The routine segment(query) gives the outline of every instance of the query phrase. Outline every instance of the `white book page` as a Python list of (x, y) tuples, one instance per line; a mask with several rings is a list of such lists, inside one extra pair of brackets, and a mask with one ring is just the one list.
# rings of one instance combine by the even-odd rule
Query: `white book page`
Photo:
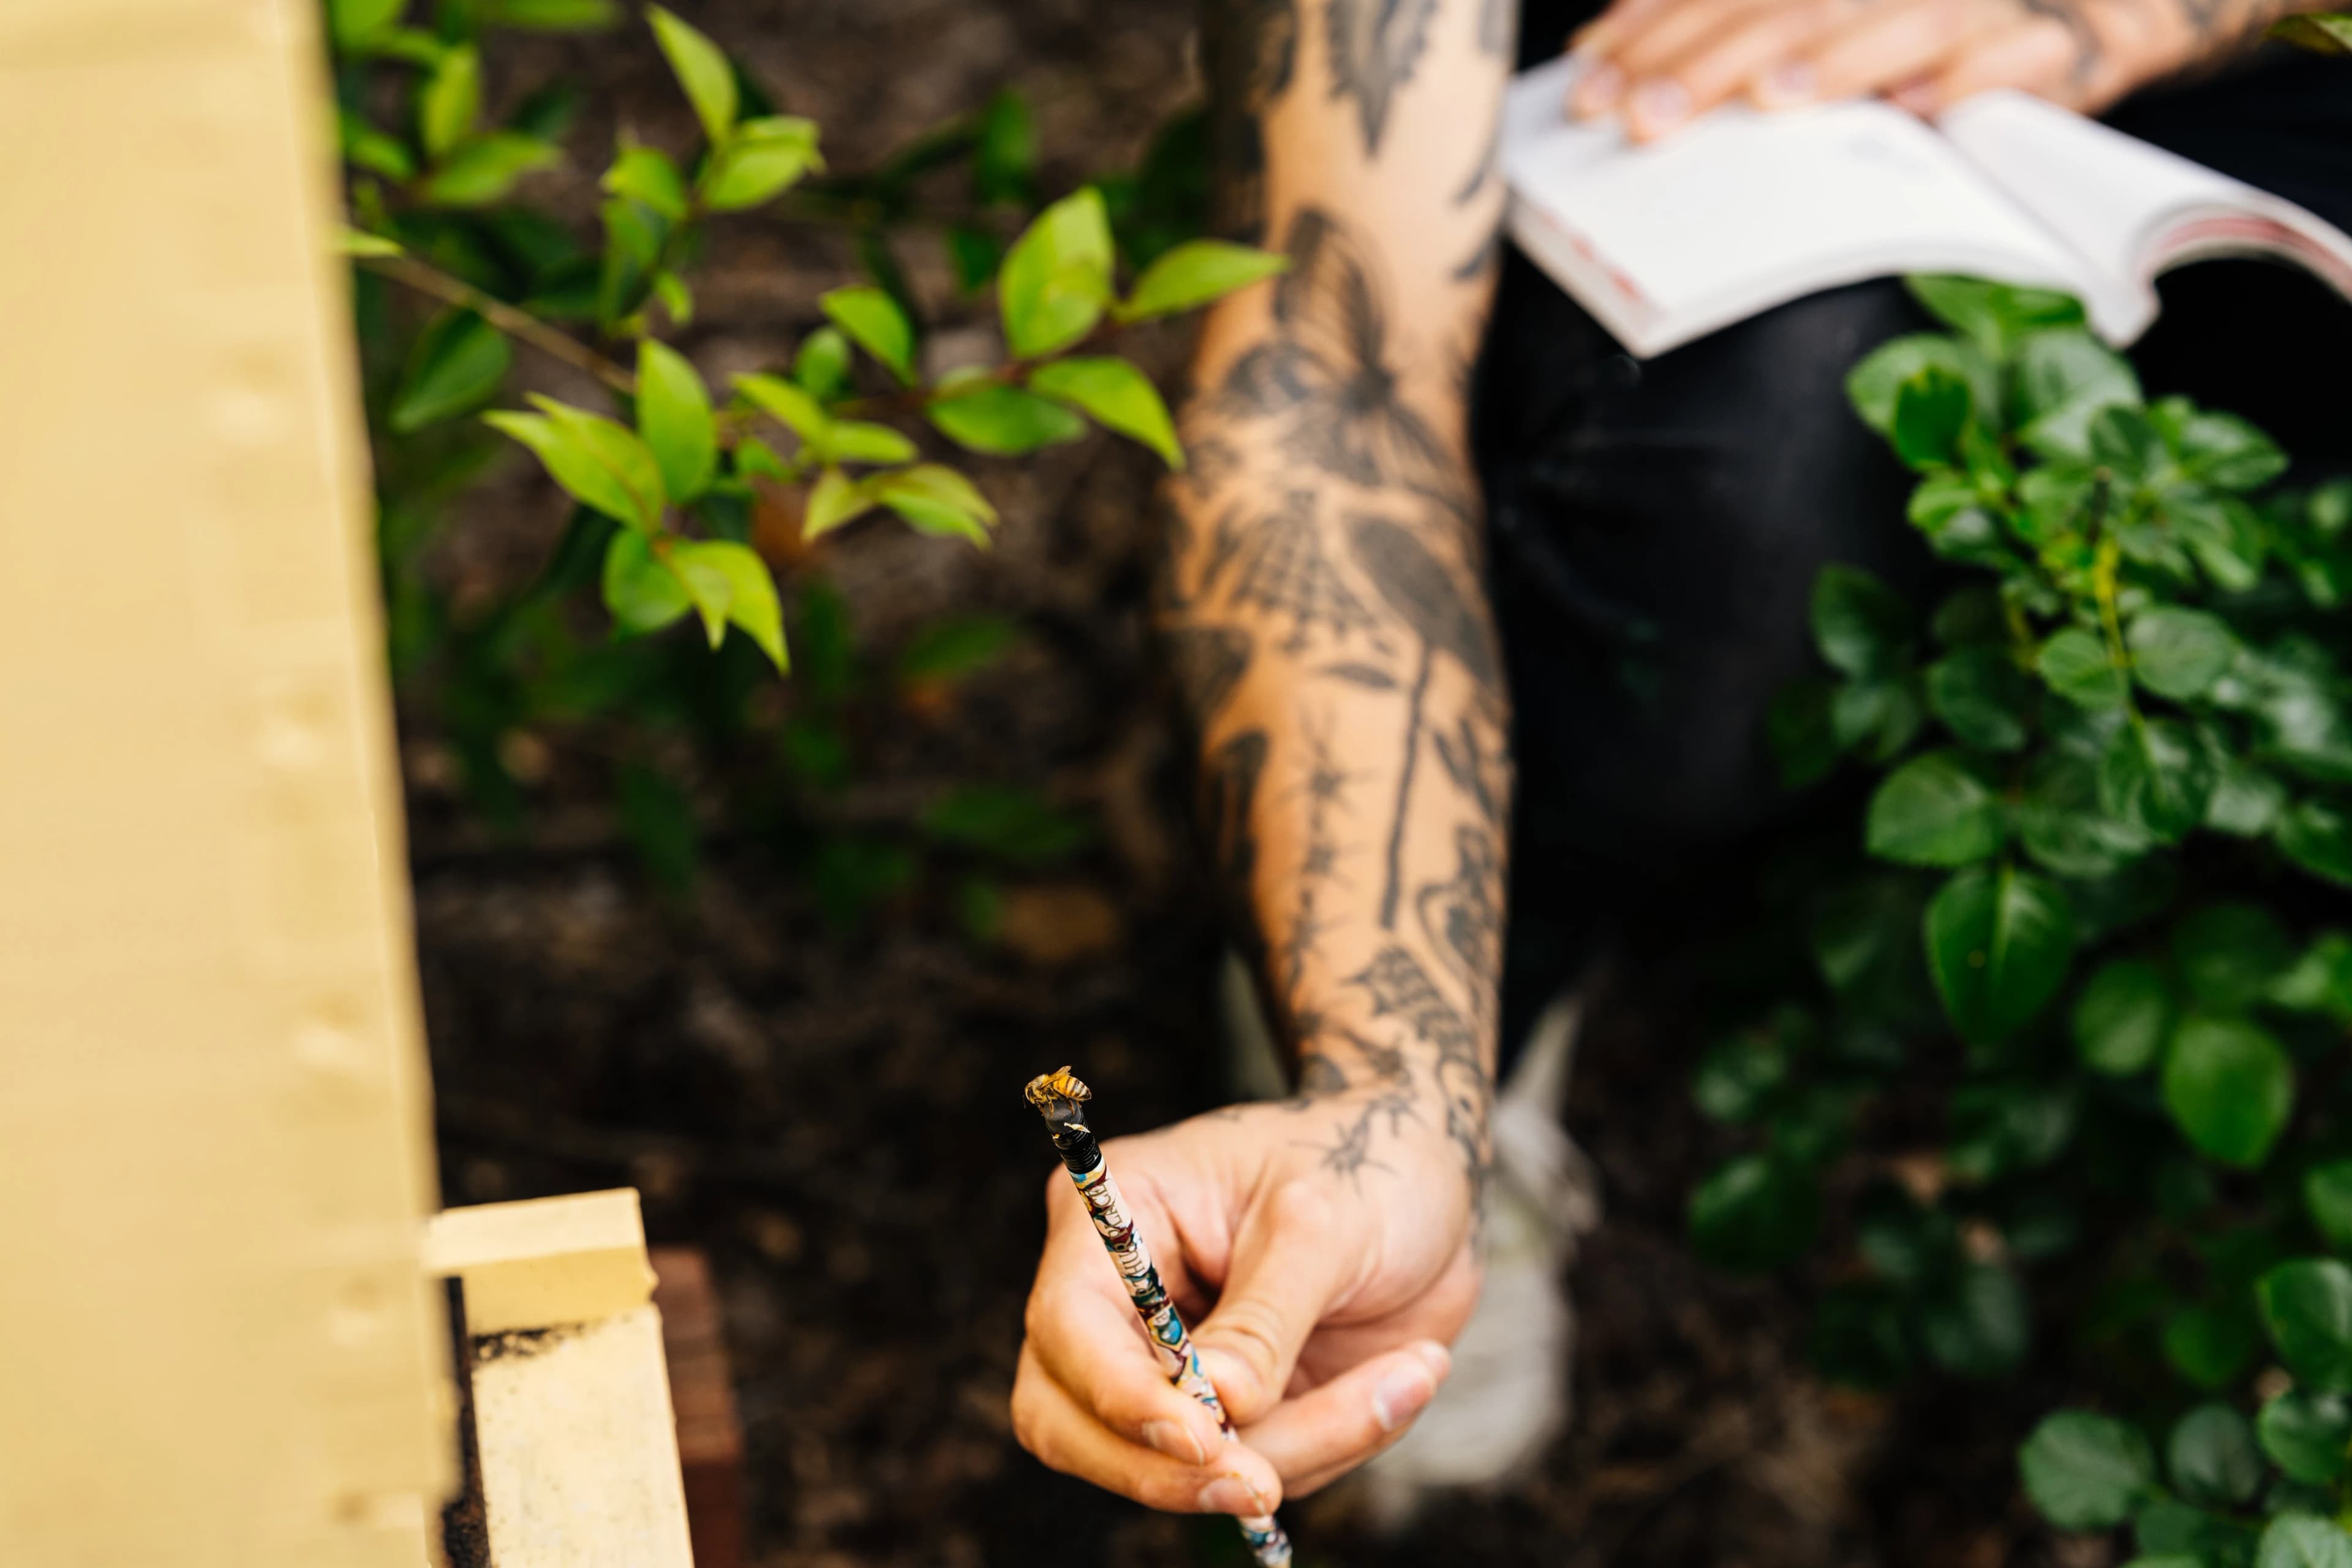
[(2274, 254), (2299, 261), (2342, 290), (2352, 290), (2352, 239), (2305, 209), (2209, 168), (2026, 94), (2001, 89), (1979, 95), (1945, 112), (1938, 126), (1953, 146), (2055, 234), (2110, 276), (2131, 281), (2144, 300), (2143, 317), (2120, 334), (2099, 322), (2112, 339), (2126, 342), (2154, 317), (2156, 303), (2150, 285), (2157, 272), (2179, 262), (2219, 255)]
[(1850, 281), (1908, 271), (1958, 271), (2085, 293), (2098, 287), (2084, 264), (1915, 117), (1878, 102), (1855, 102), (1771, 114), (1728, 107), (1647, 148), (1630, 145), (1612, 123), (1570, 122), (1561, 108), (1574, 66), (1561, 60), (1522, 75), (1507, 99), (1500, 162), (1514, 193), (1513, 236), (1636, 353), (1653, 354), (1783, 301)]

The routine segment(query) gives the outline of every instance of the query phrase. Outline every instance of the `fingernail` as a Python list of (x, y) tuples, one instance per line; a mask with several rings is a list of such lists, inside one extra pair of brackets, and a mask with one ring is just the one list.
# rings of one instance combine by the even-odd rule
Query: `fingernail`
[(1613, 109), (1622, 94), (1624, 82), (1623, 73), (1614, 65), (1602, 63), (1587, 71), (1580, 79), (1571, 97), (1571, 107), (1580, 118), (1600, 118)]
[(1629, 116), (1642, 132), (1654, 133), (1673, 127), (1686, 118), (1690, 110), (1689, 93), (1679, 82), (1665, 79), (1644, 83), (1634, 91), (1629, 104)]
[(1787, 61), (1777, 66), (1759, 81), (1757, 95), (1759, 102), (1769, 108), (1792, 107), (1811, 101), (1818, 92), (1817, 74), (1809, 63), (1801, 61)]
[(1202, 1489), (1197, 1500), (1202, 1511), (1225, 1513), (1239, 1516), (1261, 1516), (1271, 1511), (1269, 1505), (1250, 1484), (1238, 1476), (1225, 1476), (1211, 1482)]
[(1429, 1368), (1433, 1377), (1442, 1382), (1450, 1373), (1452, 1357), (1449, 1350), (1442, 1344), (1433, 1341), (1420, 1342), (1412, 1348)]
[(1188, 1427), (1171, 1420), (1154, 1419), (1145, 1423), (1142, 1428), (1143, 1439), (1154, 1449), (1171, 1458), (1192, 1465), (1204, 1464), (1207, 1457), (1197, 1437)]
[(1372, 1392), (1373, 1412), (1383, 1431), (1393, 1432), (1418, 1414), (1434, 1394), (1435, 1379), (1424, 1365), (1402, 1365), (1382, 1375)]

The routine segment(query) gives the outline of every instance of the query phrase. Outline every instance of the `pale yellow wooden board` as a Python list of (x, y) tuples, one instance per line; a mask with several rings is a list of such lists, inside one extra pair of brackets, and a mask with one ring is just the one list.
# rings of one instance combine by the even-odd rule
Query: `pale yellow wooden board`
[(421, 1558), (421, 1502), (450, 1479), (441, 1315), (418, 1264), (420, 1221), (435, 1205), (401, 841), (341, 267), (331, 255), (332, 186), (315, 0), (6, 0), (0, 4), (0, 294), (10, 305), (0, 393), (0, 1560), (13, 1568), (415, 1564)]
[(430, 1225), (425, 1256), (428, 1271), (462, 1279), (468, 1331), (477, 1335), (584, 1321), (646, 1304), (656, 1279), (647, 1261), (638, 1195), (633, 1188), (446, 1210)]

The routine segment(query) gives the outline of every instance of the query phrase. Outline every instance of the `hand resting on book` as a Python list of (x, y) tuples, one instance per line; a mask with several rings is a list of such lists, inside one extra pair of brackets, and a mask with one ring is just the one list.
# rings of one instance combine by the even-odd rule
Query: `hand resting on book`
[(1633, 140), (1654, 141), (1727, 100), (1772, 110), (1853, 97), (1883, 96), (1926, 115), (1989, 88), (2014, 88), (2085, 112), (2102, 109), (2137, 87), (2235, 50), (2284, 15), (2327, 8), (2320, 0), (1618, 0), (1569, 41), (1584, 64), (1570, 99), (1570, 112), (1588, 120), (1620, 113)]

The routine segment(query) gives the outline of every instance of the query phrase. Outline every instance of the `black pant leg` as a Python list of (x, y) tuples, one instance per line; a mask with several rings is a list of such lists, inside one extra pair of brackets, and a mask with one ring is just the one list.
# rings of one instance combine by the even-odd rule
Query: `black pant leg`
[(1512, 257), (1476, 389), (1475, 428), (1487, 492), (1494, 591), (1511, 673), (1520, 773), (1505, 1020), (1513, 1040), (1621, 912), (1695, 861), (1757, 827), (1784, 804), (1763, 736), (1767, 713), (1780, 688), (1812, 668), (1807, 609), (1817, 573), (1832, 561), (1864, 566), (1907, 593), (1922, 589), (1933, 563), (1903, 516), (1910, 478), (1848, 407), (1843, 381), (1854, 363), (1881, 341), (1927, 323), (1897, 282), (1871, 283), (1809, 297), (1638, 365), (1539, 271)]

